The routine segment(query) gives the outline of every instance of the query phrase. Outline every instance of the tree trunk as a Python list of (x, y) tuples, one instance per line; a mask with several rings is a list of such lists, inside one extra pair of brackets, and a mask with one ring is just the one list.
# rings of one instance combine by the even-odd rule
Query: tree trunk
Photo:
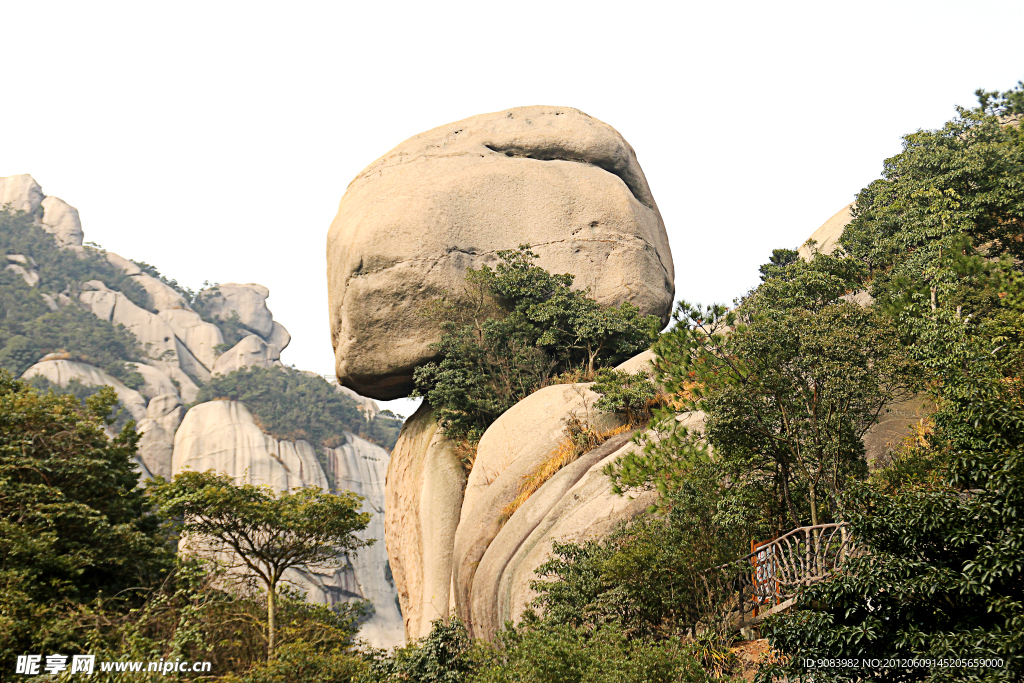
[(809, 483), (809, 496), (811, 511), (811, 518), (812, 526), (817, 526), (818, 524), (817, 504), (816, 497), (816, 485), (813, 483)]
[(268, 612), (267, 616), (268, 620), (268, 646), (267, 657), (268, 663), (273, 659), (275, 644), (275, 635), (276, 623), (275, 621), (276, 585), (268, 585), (268, 593), (267, 606)]

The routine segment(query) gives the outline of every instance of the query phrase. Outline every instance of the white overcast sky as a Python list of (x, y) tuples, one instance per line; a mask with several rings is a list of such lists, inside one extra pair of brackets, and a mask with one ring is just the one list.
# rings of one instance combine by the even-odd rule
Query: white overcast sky
[(283, 361), (326, 374), (334, 369), (326, 307), (325, 237), (347, 183), (375, 159), (415, 133), (469, 116), (516, 106), (542, 104), (576, 107), (616, 127), (634, 147), (665, 220), (674, 254), (677, 297), (699, 302), (730, 301), (757, 282), (757, 268), (775, 248), (796, 246), (881, 172), (883, 160), (899, 151), (901, 134), (939, 126), (955, 114), (954, 105), (973, 106), (975, 88), (1007, 90), (1024, 77), (1024, 2), (652, 2), (288, 2), (33, 2), (0, 4), (3, 93), (0, 97), (0, 176), (30, 172), (45, 190), (79, 208), (86, 238), (126, 257), (154, 264), (166, 275), (198, 290), (204, 280), (268, 285), (272, 312), (294, 335)]

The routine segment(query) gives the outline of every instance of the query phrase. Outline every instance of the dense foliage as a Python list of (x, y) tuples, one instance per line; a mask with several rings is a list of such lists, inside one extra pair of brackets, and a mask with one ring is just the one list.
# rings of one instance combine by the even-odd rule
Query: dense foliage
[[(201, 494), (187, 487), (164, 484), (161, 502), (170, 506), (167, 511), (155, 506), (149, 489), (140, 487), (133, 459), (139, 435), (127, 427), (113, 440), (103, 432), (117, 397), (105, 386), (82, 405), (74, 396), (40, 393), (0, 371), (0, 661), (0, 680), (12, 680), (14, 656), (26, 653), (92, 653), (100, 660), (154, 660), (175, 658), (213, 661), (215, 675), (249, 672), (251, 680), (272, 680), (300, 657), (324, 665), (326, 671), (362, 671), (366, 664), (352, 652), (354, 635), (368, 608), (360, 602), (331, 607), (306, 604), (304, 596), (282, 585), (276, 595), (277, 630), (282, 662), (266, 666), (268, 639), (263, 616), (269, 611), (266, 595), (249, 588), (219, 565), (176, 555), (167, 512)], [(291, 519), (304, 528), (323, 522), (329, 528), (365, 524), (367, 515), (357, 512), (355, 500), (306, 491), (283, 499), (292, 504)], [(206, 494), (231, 500), (230, 510), (251, 525), (260, 521), (250, 508), (237, 502), (249, 489), (222, 481)], [(289, 521), (272, 517), (263, 521), (283, 532)], [(313, 543), (312, 553), (324, 553), (326, 545)], [(348, 545), (364, 543), (344, 537)], [(97, 671), (96, 678), (115, 678)]]
[(1024, 225), (1024, 132), (1019, 125), (1007, 125), (1007, 118), (1021, 115), (1020, 87), (1002, 95), (980, 92), (983, 104), (972, 109), (958, 108), (958, 116), (937, 130), (925, 130), (904, 136), (903, 152), (885, 161), (883, 175), (858, 194), (853, 219), (839, 241), (852, 259), (868, 268), (870, 292), (883, 303), (914, 290), (927, 289), (931, 284), (926, 274), (942, 253), (979, 254), (990, 257), (1009, 256), (1018, 260), (1024, 257), (1024, 243), (1020, 238)]
[(342, 433), (348, 431), (368, 440), (389, 451), (393, 448), (402, 424), (400, 420), (381, 414), (368, 421), (359, 409), (356, 401), (343, 394), (321, 377), (308, 375), (292, 369), (249, 367), (224, 375), (215, 375), (201, 389), (196, 402), (224, 399), (242, 402), (257, 419), (262, 429), (276, 438), (291, 440), (307, 440), (319, 452), (324, 447), (333, 448), (344, 444)]
[[(18, 274), (0, 269), (0, 367), (18, 376), (47, 353), (65, 352), (69, 359), (83, 361), (101, 368), (116, 378), (133, 387), (141, 384), (141, 378), (126, 362), (140, 360), (141, 352), (137, 340), (124, 328), (99, 319), (73, 303), (52, 312), (38, 292), (42, 286), (30, 287)], [(2, 222), (17, 224), (18, 217), (0, 211), (0, 235), (4, 235)], [(37, 226), (21, 225), (22, 230), (43, 232)], [(39, 261), (40, 274), (45, 270), (44, 262)], [(112, 268), (105, 260), (100, 259), (99, 264)], [(84, 276), (96, 276), (95, 271), (87, 271)], [(76, 266), (82, 263), (71, 252)], [(52, 243), (52, 238), (44, 232), (43, 236)]]
[(139, 585), (154, 585), (168, 569), (171, 556), (153, 509), (138, 484), (133, 458), (138, 436), (128, 427), (111, 441), (104, 432), (108, 414), (117, 401), (112, 389), (105, 388), (89, 399), (85, 408), (74, 397), (37, 393), (0, 370), (0, 660), (11, 663), (14, 655), (44, 649), (57, 652), (72, 648), (82, 651), (87, 635), (65, 627), (66, 613)]
[[(885, 404), (907, 398), (920, 386), (919, 371), (893, 321), (874, 308), (864, 308), (841, 299), (850, 287), (851, 272), (840, 259), (819, 255), (809, 263), (799, 260), (777, 265), (761, 286), (749, 294), (734, 312), (719, 306), (701, 308), (681, 302), (674, 315), (677, 324), (655, 344), (655, 372), (672, 398), (671, 405), (658, 413), (659, 436), (647, 439), (643, 450), (630, 454), (607, 469), (618, 491), (655, 488), (666, 494), (684, 489), (695, 476), (700, 483), (719, 482), (719, 497), (715, 505), (723, 526), (739, 536), (769, 537), (805, 523), (816, 524), (835, 519), (839, 495), (849, 477), (863, 478), (867, 473), (862, 436), (875, 423)], [(704, 413), (703, 425), (690, 428), (674, 419), (680, 410)]]
[[(885, 298), (912, 340), (914, 352), (926, 370), (938, 408), (927, 429), (903, 448), (893, 464), (870, 482), (853, 486), (844, 499), (845, 514), (869, 554), (854, 560), (839, 574), (802, 594), (797, 612), (771, 620), (766, 629), (775, 646), (792, 657), (787, 665), (764, 670), (765, 678), (783, 670), (799, 674), (807, 658), (865, 658), (879, 662), (867, 670), (815, 670), (815, 680), (857, 680), (868, 674), (884, 680), (1019, 680), (1024, 667), (1024, 534), (1019, 523), (1024, 511), (1024, 382), (1024, 285), (1015, 259), (1021, 242), (1019, 127), (1004, 128), (999, 117), (1020, 109), (1024, 86), (1001, 96), (983, 94), (983, 104), (937, 131), (908, 136), (903, 154), (887, 162), (885, 179), (894, 202), (881, 201), (875, 191), (859, 194), (857, 230), (847, 243), (855, 257), (866, 258), (857, 236), (903, 233), (911, 251), (882, 253), (865, 282)], [(951, 664), (906, 665), (906, 661), (955, 662)], [(935, 200), (955, 196), (956, 204)], [(967, 662), (989, 658), (1000, 663)]]
[(79, 251), (59, 248), (52, 236), (34, 223), (40, 217), (20, 211), (12, 211), (0, 206), (0, 255), (14, 254), (31, 258), (36, 262), (40, 280), (36, 288), (40, 291), (54, 295), (63, 292), (74, 298), (80, 293), (80, 284), (92, 280), (101, 280), (108, 288), (121, 292), (137, 305), (144, 308), (150, 308), (149, 294), (120, 268), (107, 261), (101, 248), (87, 247)]
[(441, 359), (415, 369), (416, 390), (434, 407), (443, 431), (451, 438), (476, 443), (490, 424), (506, 410), (559, 374), (573, 369), (591, 377), (598, 367), (616, 364), (647, 348), (658, 331), (658, 320), (653, 316), (644, 316), (628, 302), (616, 307), (603, 308), (584, 291), (572, 290), (572, 274), (553, 275), (533, 263), (539, 257), (525, 245), (518, 249), (497, 252), (500, 260), (494, 270), (487, 266), (467, 272), (467, 290), (463, 295), (434, 303), (426, 314), (440, 323), (444, 334), (435, 347)]

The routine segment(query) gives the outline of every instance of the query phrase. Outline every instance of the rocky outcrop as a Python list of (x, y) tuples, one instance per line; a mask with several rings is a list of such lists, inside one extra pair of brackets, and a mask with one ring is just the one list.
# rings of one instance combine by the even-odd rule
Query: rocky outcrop
[(88, 364), (66, 360), (46, 360), (35, 364), (23, 373), (22, 379), (29, 379), (36, 376), (42, 376), (54, 384), (65, 387), (73, 380), (87, 386), (111, 386), (116, 393), (120, 402), (131, 416), (138, 422), (146, 416), (146, 401), (142, 394), (128, 387), (105, 371)]
[(439, 327), (425, 322), (420, 312), (425, 302), (446, 293), (461, 294), (466, 270), (497, 262), (496, 251), (528, 243), (540, 255), (539, 264), (551, 272), (576, 274), (575, 287), (588, 288), (601, 304), (634, 303), (644, 312), (667, 318), (674, 294), (674, 271), (664, 224), (632, 148), (613, 128), (573, 108), (536, 106), (481, 115), (436, 128), (407, 140), (365, 169), (349, 185), (330, 230), (327, 244), (329, 305), (337, 374), (342, 384), (374, 399), (393, 399), (409, 394), (413, 369), (436, 355), (430, 344), (439, 338)]
[(33, 287), (37, 285), (40, 279), (37, 265), (33, 259), (24, 255), (13, 254), (9, 254), (5, 257), (9, 264), (5, 266), (5, 270), (13, 272), (22, 277), (26, 284)]
[(138, 455), (152, 475), (168, 478), (172, 476), (172, 468), (174, 441), (174, 435), (183, 418), (185, 412), (178, 395), (168, 393), (160, 395), (150, 400), (146, 412), (146, 417), (139, 421), (136, 429), (142, 434), (138, 447)]
[(42, 200), (43, 216), (39, 222), (41, 227), (53, 236), (59, 247), (78, 246), (83, 245), (84, 235), (78, 210), (59, 198), (47, 196)]
[(199, 315), (191, 310), (179, 309), (160, 310), (159, 317), (168, 324), (176, 336), (208, 371), (212, 371), (218, 357), (218, 346), (224, 344), (224, 338), (222, 333), (216, 325), (203, 321)]
[(447, 617), (452, 609), (451, 588), (454, 540), (461, 510), (466, 479), (463, 468), (451, 442), (439, 432), (430, 407), (424, 404), (405, 424), (393, 451), (387, 473), (385, 515), (385, 539), (403, 616), (406, 637), (417, 638), (428, 634), (433, 620)]
[(151, 359), (179, 363), (178, 349), (174, 332), (166, 322), (156, 315), (138, 306), (121, 293), (110, 290), (100, 281), (94, 280), (84, 284), (80, 299), (92, 313), (101, 319), (116, 325), (122, 325), (138, 339), (146, 356)]
[(13, 210), (33, 213), (40, 205), (44, 198), (42, 190), (38, 183), (29, 174), (22, 174), (8, 177), (0, 177), (0, 208), (8, 206)]
[(237, 314), (242, 325), (255, 332), (266, 340), (274, 331), (273, 317), (266, 305), (266, 300), (269, 296), (269, 290), (262, 285), (251, 283), (246, 284), (226, 283), (218, 286), (209, 291), (204, 304), (207, 312), (217, 320), (228, 320), (232, 314)]
[(483, 576), (477, 587), (486, 582), (486, 587), (474, 591), (475, 579), (485, 554), (506, 522), (504, 510), (519, 495), (523, 481), (554, 454), (565, 439), (564, 429), (568, 421), (575, 418), (601, 432), (618, 426), (622, 423), (618, 416), (593, 409), (593, 404), (600, 397), (589, 390), (589, 384), (567, 384), (542, 388), (521, 401), (504, 413), (489, 427), (480, 441), (473, 467), (468, 480), (455, 539), (452, 581), (457, 612), (466, 622), (471, 633), (493, 635), (475, 627), (487, 607), (474, 610), (474, 592), (496, 598), (496, 576)]
[(144, 382), (144, 386), (139, 389), (140, 393), (148, 399), (152, 399), (161, 395), (168, 394), (180, 397), (178, 388), (167, 374), (160, 369), (141, 363), (129, 363), (134, 370), (142, 375)]
[(275, 321), (273, 324), (271, 333), (266, 338), (267, 343), (277, 349), (278, 354), (287, 348), (291, 340), (291, 335), (283, 325)]
[(265, 368), (282, 365), (279, 360), (280, 354), (276, 347), (269, 345), (262, 339), (255, 335), (247, 335), (233, 347), (218, 358), (213, 367), (213, 374), (225, 375), (245, 367), (260, 367)]
[(852, 219), (852, 210), (855, 204), (850, 203), (830, 218), (821, 226), (813, 232), (808, 241), (814, 240), (813, 248), (806, 243), (797, 248), (800, 256), (805, 259), (809, 259), (814, 253), (831, 254), (839, 247), (838, 241), (846, 227)]
[[(508, 517), (507, 507), (521, 493), (523, 480), (554, 455), (566, 438), (564, 427), (576, 419), (599, 431), (611, 431), (623, 425), (620, 417), (593, 408), (598, 396), (585, 383), (544, 387), (516, 404), (497, 419), (482, 436), (471, 471), (465, 481), (453, 446), (439, 431), (426, 404), (406, 423), (393, 453), (386, 486), (387, 501), (385, 534), (409, 639), (429, 634), (431, 620), (457, 613), (475, 637), (491, 638), (506, 619), (517, 619), (534, 594), (528, 585), (537, 578), (533, 571), (548, 558), (553, 541), (572, 542), (607, 536), (617, 525), (646, 509), (653, 502), (650, 494), (632, 499), (613, 495), (603, 467), (633, 447), (630, 431), (611, 436), (605, 443), (560, 469)], [(648, 367), (653, 354), (647, 351), (617, 367), (632, 372)]]
[(146, 273), (134, 262), (112, 252), (104, 252), (106, 260), (120, 269), (145, 290), (149, 296), (149, 306), (157, 311), (181, 309), (191, 310), (186, 300), (178, 291), (156, 278)]
[(375, 544), (358, 552), (347, 565), (330, 575), (306, 572), (290, 572), (285, 579), (305, 588), (310, 600), (328, 604), (353, 599), (368, 599), (374, 604), (375, 614), (362, 627), (359, 635), (380, 648), (404, 643), (402, 621), (395, 604), (395, 590), (384, 545), (379, 541), (383, 537), (384, 473), (388, 464), (388, 452), (351, 434), (346, 434), (347, 444), (324, 452), (325, 472), (310, 443), (278, 440), (264, 434), (246, 408), (239, 402), (215, 401), (198, 405), (187, 413), (175, 436), (171, 472), (215, 470), (229, 474), (236, 482), (270, 486), (278, 493), (308, 486), (317, 486), (329, 491), (352, 490), (366, 497), (363, 510), (373, 514), (369, 527), (360, 536), (379, 540)]

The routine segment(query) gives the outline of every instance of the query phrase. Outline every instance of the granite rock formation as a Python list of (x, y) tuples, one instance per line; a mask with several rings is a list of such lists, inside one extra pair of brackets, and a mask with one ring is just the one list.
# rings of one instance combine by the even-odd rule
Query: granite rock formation
[[(60, 199), (46, 196), (30, 175), (0, 178), (0, 205), (27, 212), (43, 230), (51, 234), (57, 246), (80, 255), (99, 255), (143, 289), (145, 296), (135, 289), (132, 299), (98, 279), (79, 283), (60, 292), (36, 292), (52, 312), (67, 306), (80, 306), (112, 325), (122, 325), (141, 343), (143, 361), (125, 363), (142, 377), (141, 386), (134, 390), (98, 367), (69, 359), (69, 352), (48, 353), (23, 374), (24, 379), (40, 376), (63, 388), (73, 380), (87, 386), (113, 386), (122, 407), (134, 420), (141, 435), (136, 460), (143, 484), (151, 476), (169, 477), (185, 467), (220, 469), (240, 481), (267, 484), (279, 491), (314, 485), (336, 492), (348, 488), (366, 497), (365, 509), (374, 514), (363, 537), (380, 539), (330, 576), (296, 572), (288, 577), (306, 590), (310, 599), (325, 603), (364, 598), (372, 601), (377, 613), (361, 627), (360, 637), (381, 648), (404, 643), (404, 632), (383, 538), (384, 478), (390, 454), (381, 448), (345, 431), (343, 445), (316, 453), (310, 443), (275, 439), (264, 434), (243, 404), (218, 401), (200, 404), (186, 414), (184, 405), (196, 402), (200, 387), (214, 372), (225, 373), (245, 367), (281, 367), (280, 355), (292, 338), (284, 326), (274, 320), (265, 303), (270, 290), (257, 284), (227, 284), (205, 291), (195, 309), (181, 292), (119, 254), (84, 246), (79, 213)], [(26, 254), (1, 254), (0, 264), (38, 290), (40, 265)], [(236, 319), (251, 332), (225, 352), (225, 334), (238, 332), (236, 325), (218, 325)], [(372, 400), (347, 391), (368, 419), (381, 411)]]
[[(621, 425), (620, 417), (593, 408), (598, 397), (586, 383), (548, 386), (532, 394), (501, 415), (483, 434), (468, 479), (464, 475), (453, 444), (441, 434), (427, 405), (407, 421), (392, 455), (386, 487), (385, 534), (409, 639), (429, 634), (431, 620), (457, 613), (475, 637), (491, 638), (505, 620), (517, 618), (534, 594), (528, 585), (536, 578), (533, 570), (547, 559), (553, 541), (573, 542), (606, 536), (619, 524), (649, 507), (651, 496), (640, 496), (635, 500), (614, 496), (602, 468), (632, 445), (629, 432), (614, 437), (564, 468), (542, 486), (506, 520), (504, 509), (519, 493), (523, 479), (553, 454), (565, 438), (563, 428), (570, 419), (582, 419), (598, 430), (609, 430)], [(619, 366), (634, 372), (650, 361), (649, 351)]]
[(564, 107), (533, 106), (480, 115), (430, 130), (407, 140), (366, 168), (349, 185), (329, 232), (327, 248), (331, 330), (339, 382), (361, 394), (383, 400), (409, 395), (413, 370), (435, 355), (429, 345), (439, 338), (439, 328), (424, 321), (419, 308), (425, 302), (446, 293), (460, 295), (466, 270), (497, 262), (496, 252), (528, 242), (540, 256), (538, 264), (551, 272), (576, 274), (575, 287), (588, 288), (600, 303), (610, 305), (630, 300), (644, 312), (667, 319), (674, 293), (674, 272), (665, 226), (632, 148), (612, 127), (577, 110)]

